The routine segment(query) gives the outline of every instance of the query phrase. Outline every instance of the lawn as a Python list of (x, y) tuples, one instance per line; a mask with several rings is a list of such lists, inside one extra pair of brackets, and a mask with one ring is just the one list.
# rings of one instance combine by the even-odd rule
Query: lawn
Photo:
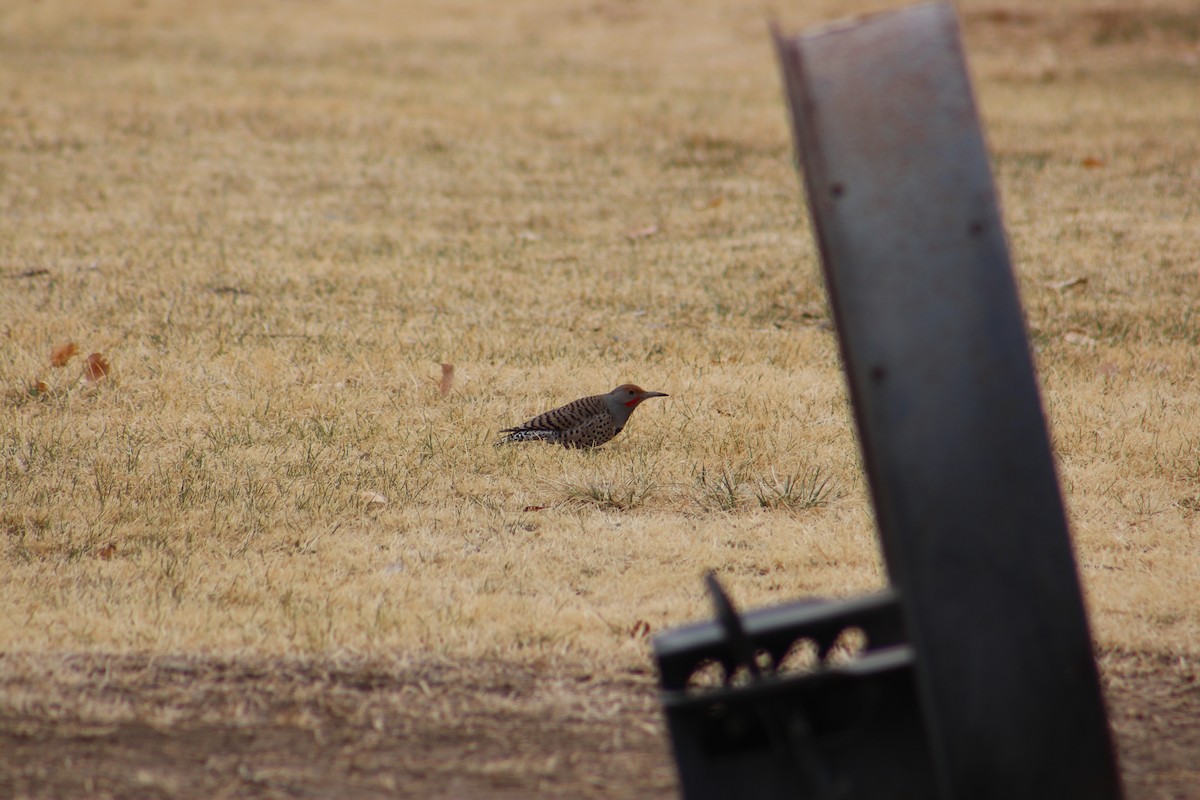
[[(790, 30), (882, 4), (815, 2), (777, 8), (734, 2), (270, 2), (104, 1), (13, 3), (0, 10), (0, 647), (0, 793), (27, 796), (381, 795), (399, 790), (455, 796), (668, 795), (675, 785), (654, 700), (649, 635), (709, 614), (700, 575), (714, 567), (743, 606), (871, 591), (886, 583), (767, 28), (770, 11)], [(1200, 206), (1200, 15), (1192, 3), (959, 3), (1104, 679), (1131, 797), (1198, 797), (1200, 633)], [(495, 447), (499, 429), (626, 381), (672, 395), (645, 403), (613, 442), (587, 453), (536, 444)]]

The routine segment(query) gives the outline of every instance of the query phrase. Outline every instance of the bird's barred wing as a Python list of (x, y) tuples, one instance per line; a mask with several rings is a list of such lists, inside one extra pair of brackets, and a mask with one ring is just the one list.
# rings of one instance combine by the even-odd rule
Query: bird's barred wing
[(519, 425), (503, 430), (503, 432), (532, 431), (564, 431), (605, 410), (602, 396), (593, 396), (579, 399), (560, 407), (545, 412)]

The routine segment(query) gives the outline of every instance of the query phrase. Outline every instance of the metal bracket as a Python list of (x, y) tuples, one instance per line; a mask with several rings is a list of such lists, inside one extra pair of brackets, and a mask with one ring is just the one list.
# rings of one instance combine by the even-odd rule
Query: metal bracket
[[(886, 592), (845, 601), (802, 600), (739, 615), (714, 575), (706, 576), (717, 620), (671, 630), (655, 638), (654, 647), (661, 677), (663, 704), (687, 798), (809, 798), (820, 800), (855, 797), (902, 798), (930, 796), (934, 790), (932, 768), (925, 747), (912, 672), (913, 655), (903, 635), (900, 609), (894, 593)], [(863, 649), (853, 658), (837, 664), (831, 658), (836, 643), (848, 629), (860, 632)], [(802, 670), (788, 670), (788, 655), (806, 642), (816, 661)], [(708, 665), (718, 665), (724, 679), (719, 686), (697, 686), (691, 680)], [(871, 770), (859, 769), (864, 762), (874, 765)]]

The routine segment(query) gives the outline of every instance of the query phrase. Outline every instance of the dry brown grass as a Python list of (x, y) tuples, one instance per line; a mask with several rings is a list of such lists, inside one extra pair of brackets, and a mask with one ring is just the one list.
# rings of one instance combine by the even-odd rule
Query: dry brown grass
[[(0, 11), (0, 471), (0, 651), (339, 653), (433, 652), (448, 657), (563, 658), (602, 669), (646, 663), (643, 620), (655, 631), (708, 613), (698, 576), (718, 567), (744, 605), (871, 590), (884, 580), (788, 137), (762, 10), (735, 3), (524, 2), (504, 4), (212, 3), (19, 3)], [(964, 2), (967, 41), (1003, 197), (1097, 638), (1102, 647), (1200, 657), (1200, 388), (1197, 377), (1200, 148), (1194, 118), (1200, 34), (1184, 12), (1158, 3), (1139, 11), (1004, 11)], [(629, 380), (673, 395), (639, 410), (622, 436), (594, 454), (535, 446), (494, 448), (495, 431), (545, 408)], [(80, 359), (52, 369), (51, 351), (68, 342), (108, 356), (113, 372), (95, 385), (79, 382)], [(828, 17), (832, 2), (785, 17), (789, 27)], [(810, 479), (829, 482), (818, 503), (800, 497)], [(453, 388), (440, 392), (441, 362), (456, 365)]]
[[(0, 708), (0, 794), (16, 796), (529, 796), (652, 796), (672, 790), (645, 635), (708, 613), (699, 575), (717, 567), (743, 605), (871, 590), (884, 580), (765, 28), (766, 8), (723, 0), (702, 3), (520, 0), (503, 4), (97, 0), (0, 7)], [(1200, 390), (1196, 354), (1200, 339), (1200, 141), (1194, 131), (1200, 38), (1194, 4), (961, 3), (969, 53), (1001, 190), (1130, 797), (1194, 797), (1196, 660), (1200, 655)], [(673, 395), (639, 410), (619, 439), (595, 453), (492, 445), (499, 427), (626, 380)], [(894, 3), (821, 0), (784, 12), (786, 28)]]

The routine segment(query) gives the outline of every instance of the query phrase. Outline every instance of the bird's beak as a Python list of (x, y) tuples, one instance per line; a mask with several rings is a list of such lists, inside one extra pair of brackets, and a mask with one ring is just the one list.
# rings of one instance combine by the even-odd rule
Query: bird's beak
[(664, 393), (660, 392), (652, 392), (648, 391), (643, 393), (643, 399), (647, 398), (656, 397), (669, 397), (669, 394)]

